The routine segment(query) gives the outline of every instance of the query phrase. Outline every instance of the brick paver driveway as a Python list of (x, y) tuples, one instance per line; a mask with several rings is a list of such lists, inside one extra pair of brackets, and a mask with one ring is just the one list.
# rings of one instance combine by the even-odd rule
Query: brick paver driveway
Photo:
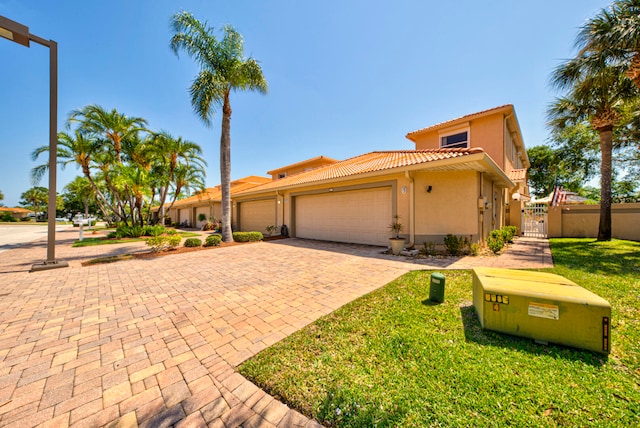
[[(244, 245), (179, 255), (82, 267), (64, 246), (60, 251), (74, 261), (69, 268), (30, 273), (5, 266), (0, 275), (0, 425), (22, 426), (144, 426), (302, 426), (316, 424), (272, 398), (234, 371), (235, 365), (305, 325), (410, 270), (410, 265), (388, 259), (353, 255), (345, 245), (340, 253), (303, 241), (288, 240)], [(32, 260), (25, 260), (20, 266), (28, 265)]]
[(522, 239), (501, 257), (414, 260), (380, 254), (381, 248), (292, 239), (236, 246), (157, 258), (81, 267), (80, 261), (102, 255), (147, 251), (143, 243), (76, 248), (70, 246), (78, 233), (71, 231), (58, 234), (57, 257), (69, 261), (70, 268), (28, 273), (31, 264), (46, 255), (44, 241), (3, 252), (0, 258), (0, 426), (227, 426), (312, 426), (317, 424), (280, 403), (235, 372), (234, 367), (252, 355), (346, 303), (381, 286), (413, 268), (467, 268), (479, 265), (502, 267), (548, 267), (552, 265), (547, 241)]

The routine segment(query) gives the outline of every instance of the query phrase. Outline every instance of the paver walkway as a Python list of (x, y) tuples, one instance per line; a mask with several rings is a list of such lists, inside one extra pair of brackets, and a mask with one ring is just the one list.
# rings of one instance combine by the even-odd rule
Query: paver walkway
[(412, 269), (437, 268), (467, 268), (474, 264), (507, 267), (551, 267), (547, 241), (521, 239), (504, 256), (481, 259), (426, 259), (417, 261), (380, 254), (381, 248), (292, 239), (243, 245), (156, 258), (82, 267), (80, 261), (100, 255), (147, 250), (143, 243), (109, 246), (70, 248), (78, 232), (59, 232), (56, 256), (70, 262), (70, 268), (28, 273), (31, 264), (46, 256), (45, 241), (3, 252), (0, 258), (0, 426), (119, 426), (304, 427), (319, 426), (262, 391), (233, 370), (239, 363), (297, 330), (350, 301), (381, 286)]

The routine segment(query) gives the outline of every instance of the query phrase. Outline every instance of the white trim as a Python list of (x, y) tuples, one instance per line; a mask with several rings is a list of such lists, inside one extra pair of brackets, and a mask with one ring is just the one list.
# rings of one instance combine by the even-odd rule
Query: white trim
[[(469, 148), (471, 147), (470, 143), (471, 139), (470, 127), (465, 127), (461, 128), (457, 128), (449, 130), (445, 132), (438, 132), (439, 144), (439, 148), (452, 148), (448, 146), (443, 146), (443, 138), (454, 135), (460, 134), (466, 132), (467, 136), (466, 147), (463, 148)], [(455, 148), (460, 148), (459, 146)]]

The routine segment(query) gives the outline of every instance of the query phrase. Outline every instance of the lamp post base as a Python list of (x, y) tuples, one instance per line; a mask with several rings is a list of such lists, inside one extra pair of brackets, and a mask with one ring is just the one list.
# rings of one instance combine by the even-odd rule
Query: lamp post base
[(34, 263), (31, 268), (30, 272), (33, 272), (54, 269), (61, 268), (69, 266), (68, 262), (59, 260), (49, 260), (38, 263)]

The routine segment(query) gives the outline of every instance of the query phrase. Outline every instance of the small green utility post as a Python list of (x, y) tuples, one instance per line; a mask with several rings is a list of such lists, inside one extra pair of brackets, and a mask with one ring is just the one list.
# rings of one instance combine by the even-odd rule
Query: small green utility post
[(440, 303), (444, 303), (445, 276), (442, 273), (431, 273), (430, 280), (430, 291), (429, 300), (433, 302)]

